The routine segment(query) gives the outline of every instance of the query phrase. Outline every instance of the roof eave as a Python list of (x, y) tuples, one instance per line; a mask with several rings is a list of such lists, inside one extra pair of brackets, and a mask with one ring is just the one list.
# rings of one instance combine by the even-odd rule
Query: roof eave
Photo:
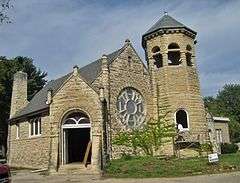
[(194, 31), (191, 29), (185, 26), (183, 27), (179, 27), (175, 26), (177, 27), (162, 27), (158, 29), (154, 30), (150, 32), (148, 32), (142, 35), (142, 47), (144, 48), (146, 47), (144, 38), (147, 36), (148, 36), (156, 32), (159, 32), (160, 30), (165, 31), (163, 30), (178, 29), (185, 29), (190, 32), (194, 35), (195, 38), (197, 34), (197, 33), (198, 32)]
[(49, 107), (48, 107), (35, 111), (19, 116), (15, 117), (9, 119), (8, 122), (10, 123), (25, 119), (33, 116), (45, 113), (49, 113)]

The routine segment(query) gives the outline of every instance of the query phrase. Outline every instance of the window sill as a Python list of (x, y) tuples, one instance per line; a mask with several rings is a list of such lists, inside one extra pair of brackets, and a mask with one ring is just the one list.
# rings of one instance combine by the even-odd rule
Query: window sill
[(37, 135), (30, 135), (29, 137), (30, 139), (35, 138), (41, 137), (41, 134)]
[(191, 130), (188, 128), (184, 128), (182, 129), (180, 130), (182, 131), (178, 130), (178, 132), (182, 133), (181, 132), (189, 132)]

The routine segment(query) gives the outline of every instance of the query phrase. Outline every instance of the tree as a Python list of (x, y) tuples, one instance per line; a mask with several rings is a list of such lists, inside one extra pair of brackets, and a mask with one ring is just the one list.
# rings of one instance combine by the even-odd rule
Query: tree
[(208, 109), (213, 115), (220, 116), (224, 116), (229, 117), (231, 121), (230, 121), (229, 125), (230, 129), (230, 136), (232, 141), (235, 142), (239, 142), (240, 140), (240, 85), (238, 84), (228, 84), (224, 86), (222, 90), (220, 90), (215, 98), (213, 97), (205, 97), (204, 100), (205, 104)]
[(28, 75), (28, 100), (29, 100), (44, 86), (46, 82), (45, 78), (47, 74), (47, 73), (43, 72), (34, 65), (32, 59), (27, 57), (17, 57), (12, 59), (8, 59), (5, 57), (0, 57), (0, 115), (0, 130), (4, 130), (4, 135), (1, 140), (0, 138), (0, 143), (6, 144), (8, 121), (9, 117), (11, 102), (12, 89), (13, 79), (13, 75), (18, 71), (22, 71), (27, 73)]
[(11, 23), (11, 21), (8, 15), (7, 16), (7, 11), (14, 6), (11, 5), (11, 4), (10, 0), (0, 0), (0, 23), (5, 23), (3, 22), (7, 23)]

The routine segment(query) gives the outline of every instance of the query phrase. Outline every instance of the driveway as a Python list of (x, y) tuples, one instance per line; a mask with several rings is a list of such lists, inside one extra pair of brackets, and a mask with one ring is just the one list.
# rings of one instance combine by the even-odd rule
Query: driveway
[(38, 173), (30, 173), (30, 172), (26, 170), (22, 170), (13, 173), (13, 178), (12, 176), (13, 183), (43, 183), (41, 182), (50, 183), (67, 183), (71, 182), (86, 183), (137, 183), (239, 183), (240, 181), (240, 172), (229, 173), (210, 175), (194, 176), (190, 177), (172, 178), (161, 178), (139, 179), (110, 179), (102, 178), (95, 176), (73, 175), (72, 176), (68, 175), (49, 175), (51, 176), (42, 175)]

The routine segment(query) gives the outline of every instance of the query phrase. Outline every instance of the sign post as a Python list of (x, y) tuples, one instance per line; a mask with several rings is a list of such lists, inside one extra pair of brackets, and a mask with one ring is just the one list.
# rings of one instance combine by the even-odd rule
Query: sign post
[(214, 154), (210, 154), (209, 153), (208, 158), (209, 163), (215, 163), (219, 162), (218, 154), (216, 153), (212, 153)]

